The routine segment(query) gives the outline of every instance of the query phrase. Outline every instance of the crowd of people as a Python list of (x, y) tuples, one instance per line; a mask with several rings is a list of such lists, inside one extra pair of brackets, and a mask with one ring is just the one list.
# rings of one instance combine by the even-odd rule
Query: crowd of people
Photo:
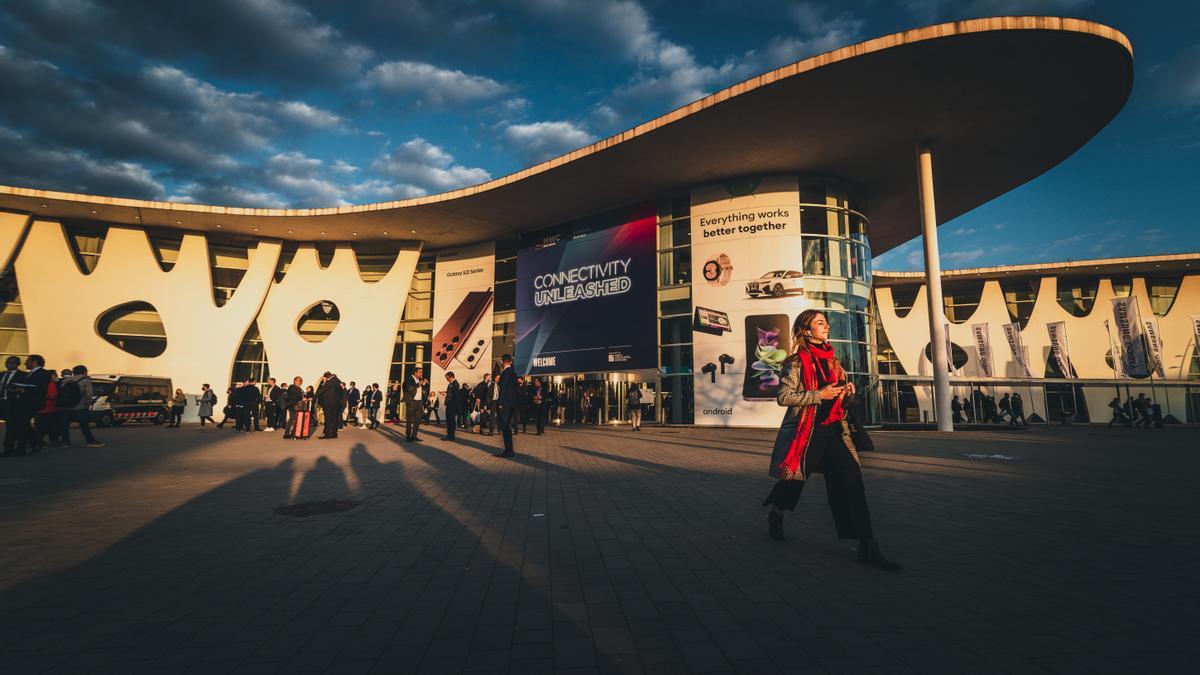
[(93, 398), (92, 385), (86, 366), (78, 365), (60, 372), (46, 368), (44, 357), (33, 353), (25, 359), (23, 371), (21, 360), (15, 356), (9, 356), (5, 363), (5, 369), (0, 377), (0, 412), (5, 422), (3, 458), (36, 454), (48, 446), (70, 447), (71, 443), (70, 427), (72, 422), (77, 423), (82, 437), (88, 447), (96, 448), (104, 445), (95, 438), (90, 429), (90, 408)]
[(1112, 418), (1108, 424), (1109, 428), (1117, 423), (1126, 427), (1140, 427), (1148, 429), (1152, 426), (1162, 427), (1162, 421), (1159, 413), (1156, 413), (1153, 400), (1148, 397), (1142, 392), (1136, 398), (1130, 397), (1122, 404), (1120, 397), (1116, 396), (1109, 402), (1108, 406), (1112, 411)]
[(1019, 393), (1005, 394), (997, 401), (994, 396), (984, 394), (979, 390), (974, 390), (970, 400), (962, 400), (958, 395), (954, 396), (951, 402), (954, 423), (958, 424), (975, 422), (980, 423), (1006, 424), (1010, 426), (1027, 427), (1023, 399)]
[[(216, 423), (212, 415), (218, 404), (218, 397), (207, 383), (197, 399), (200, 430), (211, 423), (221, 429), (230, 423), (237, 432), (283, 432), (283, 438), (312, 438), (320, 425), (319, 439), (333, 439), (346, 427), (376, 430), (382, 424), (405, 425), (404, 441), (416, 442), (423, 424), (434, 423), (445, 426), (444, 440), (454, 440), (456, 430), (465, 429), (492, 436), (498, 429), (504, 437), (505, 450), (500, 456), (513, 456), (512, 433), (527, 432), (531, 421), (538, 435), (543, 434), (550, 415), (558, 405), (557, 397), (537, 376), (530, 380), (515, 376), (510, 355), (505, 354), (495, 375), (489, 372), (474, 387), (458, 381), (453, 372), (447, 372), (444, 394), (433, 388), (419, 366), (403, 382), (390, 384), (386, 392), (375, 382), (360, 389), (355, 381), (343, 382), (335, 373), (325, 372), (315, 387), (305, 385), (302, 377), (295, 377), (290, 385), (282, 385), (270, 377), (264, 388), (254, 377), (230, 385), (226, 390), (222, 421)], [(171, 402), (171, 425), (175, 427), (187, 400), (178, 390)]]

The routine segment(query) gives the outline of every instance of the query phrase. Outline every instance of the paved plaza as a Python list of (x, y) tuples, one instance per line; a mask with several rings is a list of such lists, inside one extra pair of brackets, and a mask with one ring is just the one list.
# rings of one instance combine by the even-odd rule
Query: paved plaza
[[(765, 470), (772, 432), (756, 430), (552, 428), (545, 436), (518, 435), (516, 460), (494, 458), (500, 439), (465, 434), (453, 445), (426, 431), (420, 444), (405, 444), (395, 429), (345, 431), (337, 441), (289, 442), (267, 433), (245, 435), (186, 427), (100, 429), (105, 449), (48, 449), (36, 457), (0, 460), (0, 673), (97, 671), (122, 673), (241, 672), (878, 672), (1179, 672), (1197, 669), (1199, 530), (1195, 475), (1200, 469), (1200, 430), (1060, 427), (1024, 431), (876, 432), (877, 453), (864, 453), (865, 477), (883, 551), (905, 565), (893, 575), (855, 563), (852, 542), (835, 540), (821, 478), (815, 479), (786, 524), (788, 542), (769, 541), (760, 503), (772, 484)], [(278, 515), (277, 507), (329, 500), (350, 502), (345, 510), (302, 517)]]

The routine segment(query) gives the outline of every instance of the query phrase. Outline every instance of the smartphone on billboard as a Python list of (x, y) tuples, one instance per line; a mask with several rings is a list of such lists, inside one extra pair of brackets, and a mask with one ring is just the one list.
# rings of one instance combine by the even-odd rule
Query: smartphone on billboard
[(790, 335), (787, 314), (764, 314), (745, 317), (745, 327), (746, 365), (743, 386), (742, 398), (748, 401), (761, 400), (775, 400), (783, 373), (784, 362), (790, 353)]
[(444, 369), (466, 346), (480, 321), (493, 302), (494, 292), (489, 289), (485, 291), (474, 291), (467, 294), (432, 340), (433, 352), (432, 361)]

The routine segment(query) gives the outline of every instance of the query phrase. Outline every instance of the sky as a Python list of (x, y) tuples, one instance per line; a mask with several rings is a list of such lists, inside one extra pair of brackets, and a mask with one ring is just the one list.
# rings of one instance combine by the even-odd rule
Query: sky
[[(1045, 175), (940, 227), (943, 268), (955, 268), (1200, 251), (1200, 31), (1200, 2), (1157, 0), (852, 0), (823, 2), (612, 0), (358, 0), (208, 0), (202, 3), (141, 0), (0, 0), (0, 184), (113, 196), (253, 207), (313, 207), (367, 203), (436, 193), (489, 180), (604, 138), (741, 80), (794, 61), (863, 40), (927, 24), (983, 16), (1042, 14), (1090, 19), (1121, 29), (1135, 46), (1135, 86), (1125, 110), (1084, 148)], [(875, 269), (921, 270), (921, 243), (918, 238), (876, 258)]]

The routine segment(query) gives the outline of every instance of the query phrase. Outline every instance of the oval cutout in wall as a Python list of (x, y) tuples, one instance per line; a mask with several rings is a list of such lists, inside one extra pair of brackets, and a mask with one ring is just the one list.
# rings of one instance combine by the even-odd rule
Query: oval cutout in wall
[(340, 318), (339, 310), (334, 302), (327, 300), (323, 300), (311, 306), (300, 315), (296, 327), (297, 333), (308, 342), (319, 343), (327, 339), (336, 327)]
[(167, 338), (163, 324), (155, 307), (149, 303), (140, 301), (119, 305), (101, 314), (97, 321), (97, 332), (101, 337), (121, 350), (138, 357), (151, 358), (163, 355), (167, 346)]
[[(961, 370), (966, 364), (968, 360), (967, 352), (961, 347), (955, 343), (951, 343), (951, 359), (956, 370)], [(932, 363), (932, 343), (927, 343), (925, 350), (926, 359)]]

